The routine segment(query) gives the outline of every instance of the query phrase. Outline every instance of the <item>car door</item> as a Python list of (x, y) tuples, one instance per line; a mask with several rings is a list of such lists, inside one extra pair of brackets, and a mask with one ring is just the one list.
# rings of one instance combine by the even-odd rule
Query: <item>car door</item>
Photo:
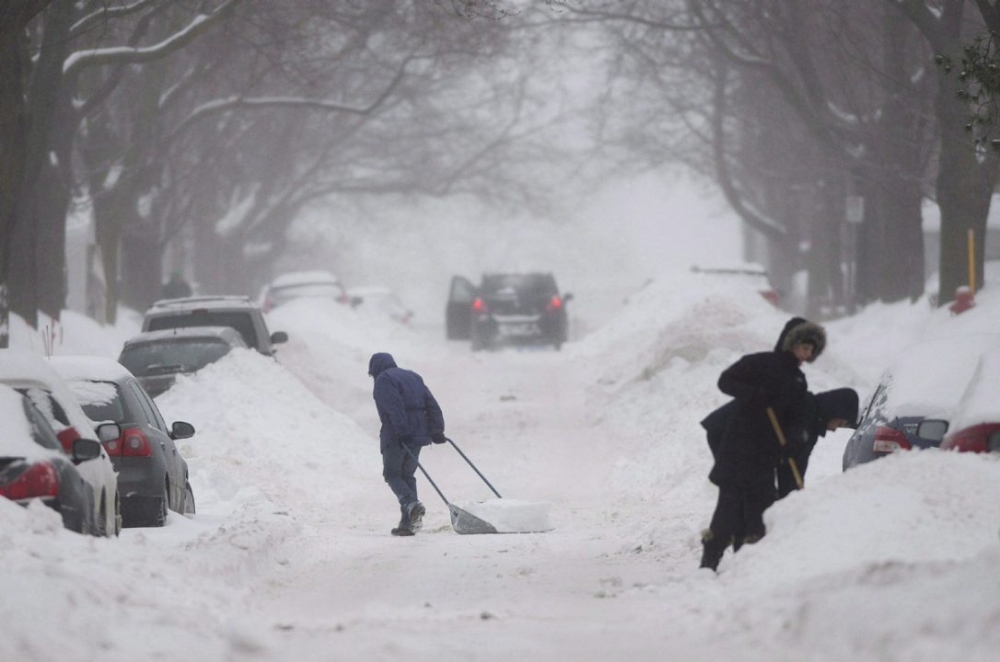
[(472, 303), (476, 295), (476, 287), (467, 279), (461, 276), (454, 276), (451, 281), (449, 296), (446, 309), (446, 337), (450, 340), (466, 340), (471, 338)]
[(133, 396), (139, 404), (146, 423), (146, 433), (151, 443), (155, 443), (161, 448), (168, 475), (171, 491), (171, 508), (179, 512), (183, 503), (186, 478), (183, 468), (184, 463), (174, 441), (170, 435), (166, 424), (154, 402), (135, 379), (130, 379), (127, 384)]

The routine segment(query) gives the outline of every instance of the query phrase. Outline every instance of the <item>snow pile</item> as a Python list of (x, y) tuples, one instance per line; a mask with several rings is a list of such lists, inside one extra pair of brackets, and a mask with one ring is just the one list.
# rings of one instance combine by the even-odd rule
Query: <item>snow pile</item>
[(550, 514), (551, 504), (542, 502), (532, 502), (513, 499), (491, 499), (479, 502), (460, 502), (455, 505), (482, 520), (492, 525), (499, 533), (533, 533), (550, 531), (554, 528), (550, 520)]

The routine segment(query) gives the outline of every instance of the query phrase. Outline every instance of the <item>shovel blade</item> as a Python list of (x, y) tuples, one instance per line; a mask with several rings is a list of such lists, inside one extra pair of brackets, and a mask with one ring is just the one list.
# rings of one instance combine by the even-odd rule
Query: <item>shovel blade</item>
[(497, 529), (490, 523), (454, 505), (449, 504), (449, 508), (452, 526), (456, 533), (461, 534), (477, 534), (498, 533)]

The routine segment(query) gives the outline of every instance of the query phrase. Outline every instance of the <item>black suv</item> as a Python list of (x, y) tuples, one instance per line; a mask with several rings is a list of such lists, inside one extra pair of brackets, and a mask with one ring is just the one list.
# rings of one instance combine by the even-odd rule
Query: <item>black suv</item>
[(191, 327), (231, 327), (240, 333), (247, 347), (269, 356), (275, 353), (274, 344), (287, 342), (289, 336), (284, 332), (269, 333), (261, 308), (246, 296), (201, 296), (157, 301), (143, 316), (142, 332)]
[(453, 277), (446, 314), (447, 338), (452, 339), (471, 339), (473, 351), (495, 347), (500, 345), (551, 344), (558, 350), (566, 340), (568, 324), (565, 304), (572, 299), (572, 294), (560, 294), (552, 273), (503, 273), (499, 274), (484, 274), (479, 286), (475, 287), (465, 278), (459, 276)]

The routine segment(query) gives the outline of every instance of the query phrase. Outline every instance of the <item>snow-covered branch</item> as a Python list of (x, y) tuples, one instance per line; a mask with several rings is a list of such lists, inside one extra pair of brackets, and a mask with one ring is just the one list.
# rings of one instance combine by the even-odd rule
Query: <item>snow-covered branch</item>
[(133, 64), (154, 61), (170, 54), (192, 42), (225, 16), (225, 15), (242, 0), (227, 0), (211, 14), (199, 14), (183, 29), (156, 45), (145, 47), (117, 47), (93, 49), (75, 52), (68, 57), (63, 66), (64, 75), (69, 76), (77, 73), (85, 67), (124, 64)]

